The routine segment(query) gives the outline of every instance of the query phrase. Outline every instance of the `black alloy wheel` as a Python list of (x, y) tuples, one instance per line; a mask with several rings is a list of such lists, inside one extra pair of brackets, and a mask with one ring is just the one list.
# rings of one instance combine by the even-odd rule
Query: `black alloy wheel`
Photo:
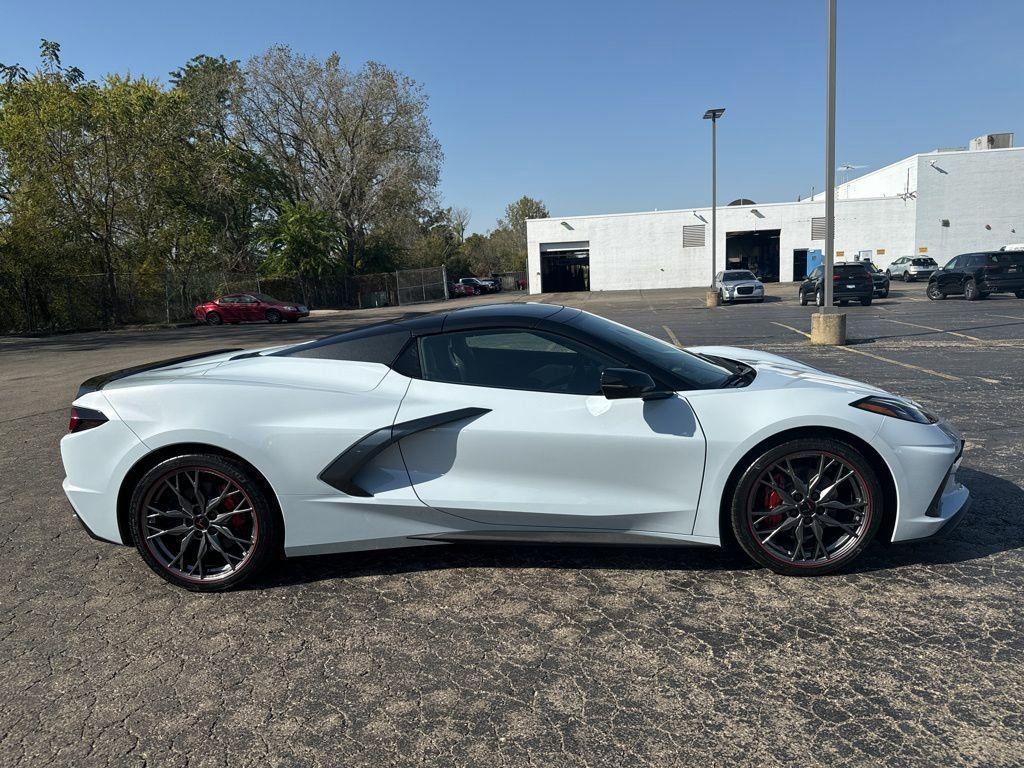
[(265, 314), (266, 319), (269, 323), (274, 324), (280, 323), (282, 321), (282, 317), (281, 313), (277, 310), (273, 309), (268, 309)]
[(854, 560), (874, 537), (882, 517), (882, 493), (876, 475), (862, 454), (851, 445), (840, 440), (812, 438), (792, 440), (769, 449), (751, 463), (736, 485), (731, 506), (731, 524), (738, 543), (753, 560), (779, 573), (789, 575), (818, 575), (839, 570)]
[(946, 294), (940, 290), (938, 284), (935, 282), (930, 282), (926, 290), (927, 297), (931, 300), (941, 300), (946, 298)]
[(223, 324), (223, 318), (217, 311), (211, 311), (206, 314), (205, 319), (206, 324), (211, 326), (215, 326)]
[(131, 503), (131, 531), (136, 546), (148, 566), (167, 581), (193, 591), (218, 591), (230, 588), (250, 578), (262, 569), (279, 552), (281, 535), (277, 517), (260, 485), (248, 471), (236, 463), (217, 455), (191, 454), (165, 460), (144, 475), (135, 488)]

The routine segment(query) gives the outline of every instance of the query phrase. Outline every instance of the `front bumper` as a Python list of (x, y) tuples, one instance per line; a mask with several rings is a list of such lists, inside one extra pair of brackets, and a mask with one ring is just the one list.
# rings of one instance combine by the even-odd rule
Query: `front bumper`
[(738, 288), (728, 289), (730, 288), (723, 288), (723, 293), (726, 300), (731, 301), (759, 300), (764, 298), (764, 287), (751, 287), (748, 292), (743, 292)]

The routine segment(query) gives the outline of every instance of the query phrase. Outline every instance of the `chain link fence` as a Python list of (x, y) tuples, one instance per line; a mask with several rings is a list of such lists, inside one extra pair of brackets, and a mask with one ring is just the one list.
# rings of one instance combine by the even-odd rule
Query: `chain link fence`
[(107, 275), (101, 273), (0, 280), (0, 333), (29, 333), (108, 328), (123, 324), (157, 324), (189, 321), (196, 305), (228, 293), (253, 292), (267, 294), (286, 302), (302, 303), (313, 309), (357, 309), (438, 301), (448, 299), (445, 267), (355, 276), (334, 275), (317, 278), (294, 276), (264, 277), (256, 274), (214, 271), (177, 274), (170, 272), (143, 272)]

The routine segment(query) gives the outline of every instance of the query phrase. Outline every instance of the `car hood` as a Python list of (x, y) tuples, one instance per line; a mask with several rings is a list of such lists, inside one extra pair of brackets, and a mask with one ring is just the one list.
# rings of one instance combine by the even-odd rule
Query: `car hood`
[(722, 346), (687, 347), (689, 352), (719, 357), (744, 363), (753, 367), (757, 372), (757, 376), (750, 386), (759, 389), (804, 388), (826, 389), (847, 393), (855, 397), (862, 397), (874, 394), (894, 397), (884, 390), (865, 383), (827, 373), (808, 365), (777, 355), (756, 350)]

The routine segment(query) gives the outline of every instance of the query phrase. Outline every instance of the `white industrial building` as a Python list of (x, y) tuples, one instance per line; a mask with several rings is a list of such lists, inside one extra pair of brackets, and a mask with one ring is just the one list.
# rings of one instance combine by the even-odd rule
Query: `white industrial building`
[[(1009, 243), (1024, 242), (1024, 148), (1013, 148), (1013, 134), (988, 134), (972, 141), (969, 148), (943, 149), (917, 154), (836, 187), (836, 258), (848, 260), (867, 257), (882, 267), (900, 256), (928, 255), (941, 264), (958, 253), (999, 248)], [(529, 292), (589, 291), (707, 286), (711, 279), (711, 215), (709, 207), (637, 213), (558, 217), (527, 221)], [(765, 280), (790, 281), (804, 277), (808, 256), (813, 260), (824, 246), (824, 198), (819, 194), (802, 201), (763, 204), (744, 199), (718, 208), (717, 243), (718, 269), (748, 267)]]

